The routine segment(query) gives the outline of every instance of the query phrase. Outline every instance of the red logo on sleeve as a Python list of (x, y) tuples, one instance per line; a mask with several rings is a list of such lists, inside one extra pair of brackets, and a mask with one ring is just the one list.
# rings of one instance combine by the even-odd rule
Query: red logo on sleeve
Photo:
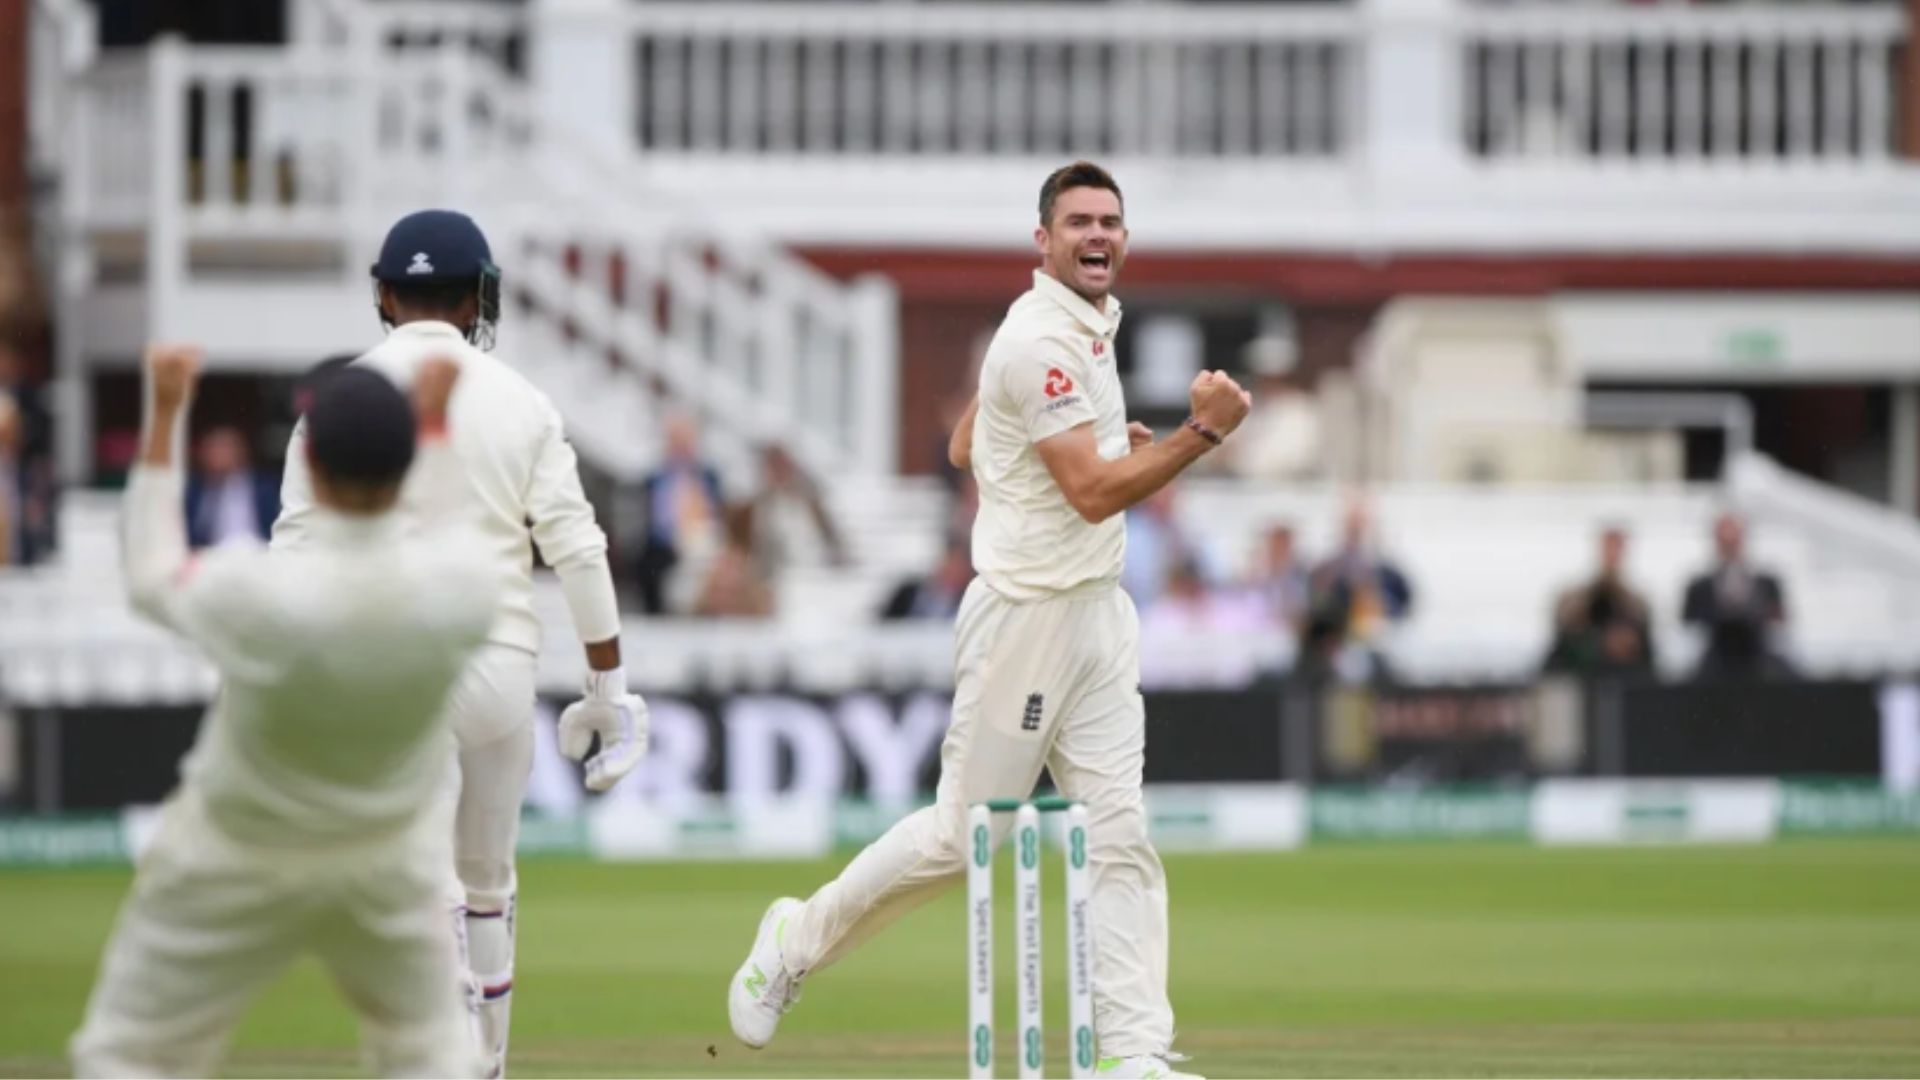
[(1068, 375), (1059, 368), (1050, 368), (1047, 373), (1044, 389), (1047, 398), (1056, 398), (1073, 390), (1074, 384)]

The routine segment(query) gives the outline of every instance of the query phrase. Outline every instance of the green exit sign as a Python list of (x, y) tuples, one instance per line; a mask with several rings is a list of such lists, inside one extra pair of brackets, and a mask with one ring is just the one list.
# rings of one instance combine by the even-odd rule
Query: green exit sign
[(1723, 346), (1726, 357), (1734, 364), (1742, 366), (1777, 366), (1784, 362), (1786, 349), (1783, 337), (1777, 330), (1765, 327), (1752, 327), (1733, 330), (1725, 337)]

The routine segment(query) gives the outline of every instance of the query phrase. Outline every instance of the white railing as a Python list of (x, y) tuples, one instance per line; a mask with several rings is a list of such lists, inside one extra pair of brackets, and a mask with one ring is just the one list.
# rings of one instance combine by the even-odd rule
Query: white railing
[(350, 208), (458, 200), (491, 175), (521, 160), (531, 140), (529, 119), (492, 91), (492, 80), (451, 48), (413, 63), (360, 72), (340, 54), (244, 46), (189, 46), (164, 41), (149, 49), (105, 57), (85, 75), (84, 125), (89, 153), (88, 168), (74, 170), (87, 185), (88, 218), (97, 226), (130, 227), (146, 224), (155, 206), (176, 201), (188, 236), (292, 238), (298, 233), (345, 236)]
[(1338, 156), (1348, 144), (1353, 125), (1360, 18), (1352, 5), (1315, 3), (1223, 9), (1140, 6), (1095, 13), (1085, 5), (1012, 4), (679, 3), (628, 4), (616, 13), (634, 44), (633, 87), (639, 144), (648, 153), (815, 155), (1179, 156), (1213, 158)]
[(27, 94), (29, 167), (35, 175), (49, 175), (57, 169), (71, 119), (74, 78), (89, 66), (97, 49), (97, 24), (93, 9), (80, 0), (31, 0), (27, 14), (28, 34), (28, 71)]
[(82, 88), (73, 105), (75, 129), (69, 133), (71, 155), (61, 166), (62, 175), (73, 191), (72, 214), (96, 228), (127, 228), (145, 222), (148, 172), (151, 164), (150, 131), (147, 121), (148, 63), (144, 57), (125, 53), (102, 56), (84, 75)]
[(1497, 159), (1705, 160), (1719, 162), (1799, 162), (1886, 158), (1895, 151), (1896, 64), (1906, 36), (1905, 14), (1895, 5), (1810, 5), (1738, 4), (1722, 6), (1505, 6), (1467, 9), (1464, 95), (1466, 138), (1471, 152)]
[(295, 49), (324, 49), (355, 41), (373, 45), (391, 60), (417, 53), (433, 55), (446, 47), (461, 47), (503, 66), (517, 64), (525, 39), (527, 17), (523, 6), (475, 0), (288, 0), (292, 26), (290, 39)]
[(338, 210), (346, 201), (346, 126), (356, 121), (353, 110), (340, 108), (350, 89), (350, 74), (339, 66), (262, 47), (180, 49), (176, 68), (155, 91), (155, 113), (182, 107), (186, 150), (184, 198), (191, 228), (201, 233), (263, 225), (280, 232), (302, 216), (317, 230), (337, 229)]
[[(890, 472), (894, 455), (892, 321), (896, 303), (890, 287), (872, 280), (849, 287), (708, 233), (676, 229), (657, 233), (624, 228), (604, 219), (570, 228), (533, 225), (512, 253), (512, 315), (519, 341), (546, 352), (570, 346), (615, 368), (629, 368), (659, 381), (669, 401), (700, 416), (713, 449), (735, 464), (746, 464), (760, 441), (781, 441), (818, 475)], [(636, 423), (625, 434), (630, 443), (653, 441), (654, 432)]]
[[(531, 95), (488, 54), (451, 32), (436, 46), (409, 44), (406, 62), (388, 62), (384, 22), (372, 20), (374, 39), (325, 39), (295, 48), (190, 47), (174, 40), (101, 60), (76, 80), (81, 134), (64, 169), (84, 186), (72, 220), (83, 237), (136, 234), (144, 240), (149, 322), (178, 311), (208, 262), (226, 283), (235, 265), (262, 268), (296, 258), (304, 269), (335, 267), (334, 283), (363, 287), (368, 252), (395, 215), (430, 204), (466, 207), (488, 226), (506, 271), (514, 345), (543, 349), (548, 373), (570, 386), (583, 421), (602, 425), (582, 443), (603, 448), (616, 475), (631, 475), (658, 441), (644, 408), (649, 397), (702, 414), (720, 450), (742, 460), (759, 440), (788, 443), (806, 465), (824, 474), (885, 474), (894, 467), (895, 300), (884, 284), (842, 285), (777, 247), (741, 238), (693, 202), (648, 196), (623, 162), (573, 131), (565, 117), (535, 123)], [(330, 346), (311, 341), (299, 353), (317, 355)], [(552, 357), (565, 357), (575, 368), (555, 371)]]
[(418, 51), (438, 52), (447, 46), (463, 46), (504, 66), (514, 61), (525, 35), (526, 22), (525, 9), (519, 5), (483, 2), (448, 3), (443, 0), (378, 0), (359, 9), (363, 17), (370, 17), (377, 26), (382, 46), (392, 55)]

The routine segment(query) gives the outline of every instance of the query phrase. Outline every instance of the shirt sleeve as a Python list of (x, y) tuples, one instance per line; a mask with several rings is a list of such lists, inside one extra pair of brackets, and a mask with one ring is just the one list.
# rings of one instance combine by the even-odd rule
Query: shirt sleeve
[(1094, 422), (1098, 417), (1086, 393), (1085, 370), (1066, 346), (1057, 341), (1042, 339), (1025, 344), (1003, 366), (1000, 375), (1003, 392), (1021, 419), (1029, 440), (1036, 443), (1076, 427)]
[(307, 460), (307, 435), (304, 417), (295, 426), (289, 441), (284, 464), (280, 494), (280, 509), (271, 529), (271, 546), (276, 549), (289, 550), (304, 546), (310, 538), (314, 504)]
[(264, 551), (250, 547), (218, 549), (196, 555), (187, 551), (182, 506), (183, 479), (178, 468), (135, 467), (125, 497), (122, 561), (131, 604), (137, 613), (199, 645), (219, 667), (230, 672), (239, 664), (263, 662), (271, 637), (260, 633), (272, 592), (264, 574)]
[(620, 622), (607, 554), (607, 540), (582, 489), (575, 452), (566, 439), (560, 417), (550, 404), (546, 404), (543, 430), (525, 502), (529, 510), (532, 536), (544, 560), (558, 574), (578, 636), (583, 642), (594, 643), (618, 637)]

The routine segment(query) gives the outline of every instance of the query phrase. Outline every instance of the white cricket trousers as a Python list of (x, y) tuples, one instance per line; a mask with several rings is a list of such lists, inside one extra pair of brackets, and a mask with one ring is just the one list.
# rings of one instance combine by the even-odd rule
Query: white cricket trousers
[(198, 796), (186, 789), (168, 801), (106, 950), (84, 1021), (71, 1046), (75, 1074), (84, 1077), (196, 1077), (212, 1075), (230, 1032), (256, 994), (303, 952), (317, 955), (360, 1020), (363, 1047), (370, 1069), (382, 1076), (475, 1077), (483, 1068), (460, 984), (454, 941), (447, 933), (441, 893), (448, 825), (434, 813), (397, 833), (316, 849), (264, 847), (237, 841), (209, 820)]
[[(1143, 803), (1144, 707), (1138, 684), (1139, 621), (1131, 600), (1114, 585), (1095, 585), (1035, 602), (1012, 602), (975, 579), (958, 613), (955, 696), (935, 804), (902, 819), (792, 915), (782, 938), (783, 963), (793, 971), (819, 972), (902, 915), (958, 882), (964, 870), (967, 808), (981, 799), (1029, 796), (1044, 764), (1062, 793), (1088, 806), (1095, 962), (1093, 990), (1096, 1034), (1102, 1056), (1162, 1055), (1171, 1048), (1174, 1018), (1168, 996), (1168, 917), (1164, 869), (1149, 841)], [(999, 822), (1002, 837), (1011, 820)]]
[(450, 725), (458, 743), (455, 774), (446, 794), (452, 823), (453, 857), (446, 883), (455, 936), (473, 997), (482, 1050), (489, 1060), (486, 1076), (504, 1075), (509, 1039), (515, 956), (517, 879), (515, 857), (521, 813), (533, 761), (532, 716), (535, 704), (536, 656), (524, 650), (491, 643), (477, 651), (454, 686), (448, 704)]
[(521, 811), (534, 759), (532, 719), (535, 704), (536, 656), (526, 650), (489, 643), (476, 652), (455, 684), (448, 702), (449, 722), (457, 740), (458, 783), (447, 794), (453, 802), (454, 862), (458, 877), (457, 900), (473, 912), (503, 913), (516, 892), (515, 854)]

